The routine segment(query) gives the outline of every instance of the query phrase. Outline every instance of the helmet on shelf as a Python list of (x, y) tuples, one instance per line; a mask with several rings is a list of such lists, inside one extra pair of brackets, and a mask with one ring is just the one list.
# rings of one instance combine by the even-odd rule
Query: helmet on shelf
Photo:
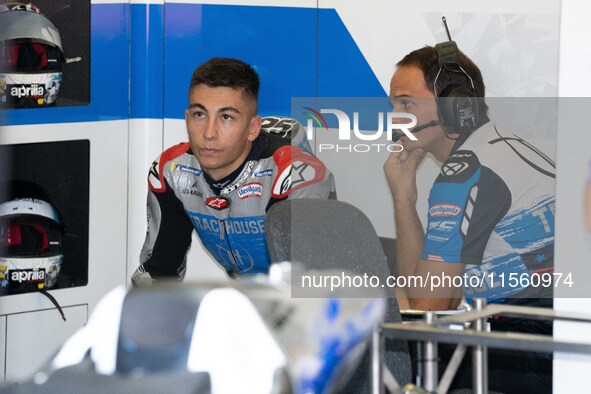
[(67, 60), (64, 56), (60, 34), (55, 25), (32, 4), (25, 4), (13, 2), (9, 2), (0, 6), (0, 106), (9, 107), (41, 107), (53, 104), (57, 97), (62, 79), (62, 66)]
[(0, 204), (0, 284), (12, 292), (19, 292), (24, 290), (50, 288), (56, 284), (63, 258), (61, 250), (61, 238), (62, 228), (59, 213), (53, 205), (43, 200), (31, 198), (20, 198)]

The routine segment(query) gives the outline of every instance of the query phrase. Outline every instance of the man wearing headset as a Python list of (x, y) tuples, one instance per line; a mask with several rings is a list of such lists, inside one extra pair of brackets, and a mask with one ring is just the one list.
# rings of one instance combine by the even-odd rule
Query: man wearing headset
[[(390, 98), (396, 111), (411, 113), (417, 117), (415, 140), (405, 135), (398, 136), (405, 150), (390, 155), (383, 166), (393, 198), (397, 233), (397, 274), (403, 276), (418, 276), (431, 282), (405, 289), (409, 308), (422, 310), (445, 310), (457, 308), (462, 298), (487, 298), (489, 302), (552, 307), (552, 286), (527, 286), (535, 275), (552, 277), (553, 268), (555, 179), (553, 162), (533, 146), (517, 136), (507, 132), (488, 118), (484, 84), (479, 68), (450, 41), (410, 52), (398, 64), (390, 85)], [(424, 232), (416, 208), (416, 171), (427, 152), (443, 163), (429, 195), (428, 227)], [(509, 321), (502, 329), (551, 333), (551, 323), (537, 326), (534, 321)], [(551, 362), (533, 370), (537, 372), (551, 367)], [(450, 279), (433, 282), (433, 277)]]

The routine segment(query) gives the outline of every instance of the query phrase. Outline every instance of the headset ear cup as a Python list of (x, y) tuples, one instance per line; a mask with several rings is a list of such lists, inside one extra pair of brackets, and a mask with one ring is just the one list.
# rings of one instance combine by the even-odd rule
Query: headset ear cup
[(471, 90), (461, 86), (451, 85), (442, 91), (437, 100), (438, 109), (440, 120), (444, 128), (449, 132), (455, 132), (461, 135), (468, 135), (476, 129), (479, 123), (478, 118), (479, 110), (478, 101), (474, 94)]

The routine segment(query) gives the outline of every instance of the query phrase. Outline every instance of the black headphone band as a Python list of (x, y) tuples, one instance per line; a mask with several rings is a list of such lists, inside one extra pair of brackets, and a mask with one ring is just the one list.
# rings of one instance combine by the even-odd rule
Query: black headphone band
[[(433, 90), (436, 97), (439, 116), (441, 124), (448, 132), (458, 132), (461, 136), (470, 134), (478, 127), (479, 121), (479, 107), (473, 80), (469, 74), (462, 68), (459, 62), (459, 51), (454, 41), (448, 41), (434, 45), (438, 58), (439, 70), (433, 82)], [(445, 88), (440, 92), (437, 91), (437, 82), (440, 75), (444, 70), (447, 72), (459, 72), (465, 75), (470, 82), (471, 89), (457, 84), (451, 84)], [(448, 64), (453, 66), (460, 71), (447, 69)]]

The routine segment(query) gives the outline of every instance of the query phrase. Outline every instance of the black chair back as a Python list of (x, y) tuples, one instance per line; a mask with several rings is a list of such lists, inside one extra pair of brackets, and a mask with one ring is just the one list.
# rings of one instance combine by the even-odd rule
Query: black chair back
[[(373, 226), (365, 214), (350, 204), (336, 200), (300, 199), (283, 201), (275, 204), (267, 213), (266, 226), (266, 239), (272, 264), (284, 261), (301, 263), (306, 270), (314, 269), (325, 270), (345, 270), (359, 275), (378, 276), (383, 284), (390, 273), (382, 246)], [(407, 341), (386, 340), (385, 362), (401, 386), (411, 381), (411, 367)], [(351, 381), (358, 387), (350, 388), (350, 392), (366, 391), (369, 371), (369, 362), (366, 360)], [(400, 311), (392, 289), (384, 321), (389, 322), (401, 322)], [(292, 296), (295, 289), (292, 285)]]

